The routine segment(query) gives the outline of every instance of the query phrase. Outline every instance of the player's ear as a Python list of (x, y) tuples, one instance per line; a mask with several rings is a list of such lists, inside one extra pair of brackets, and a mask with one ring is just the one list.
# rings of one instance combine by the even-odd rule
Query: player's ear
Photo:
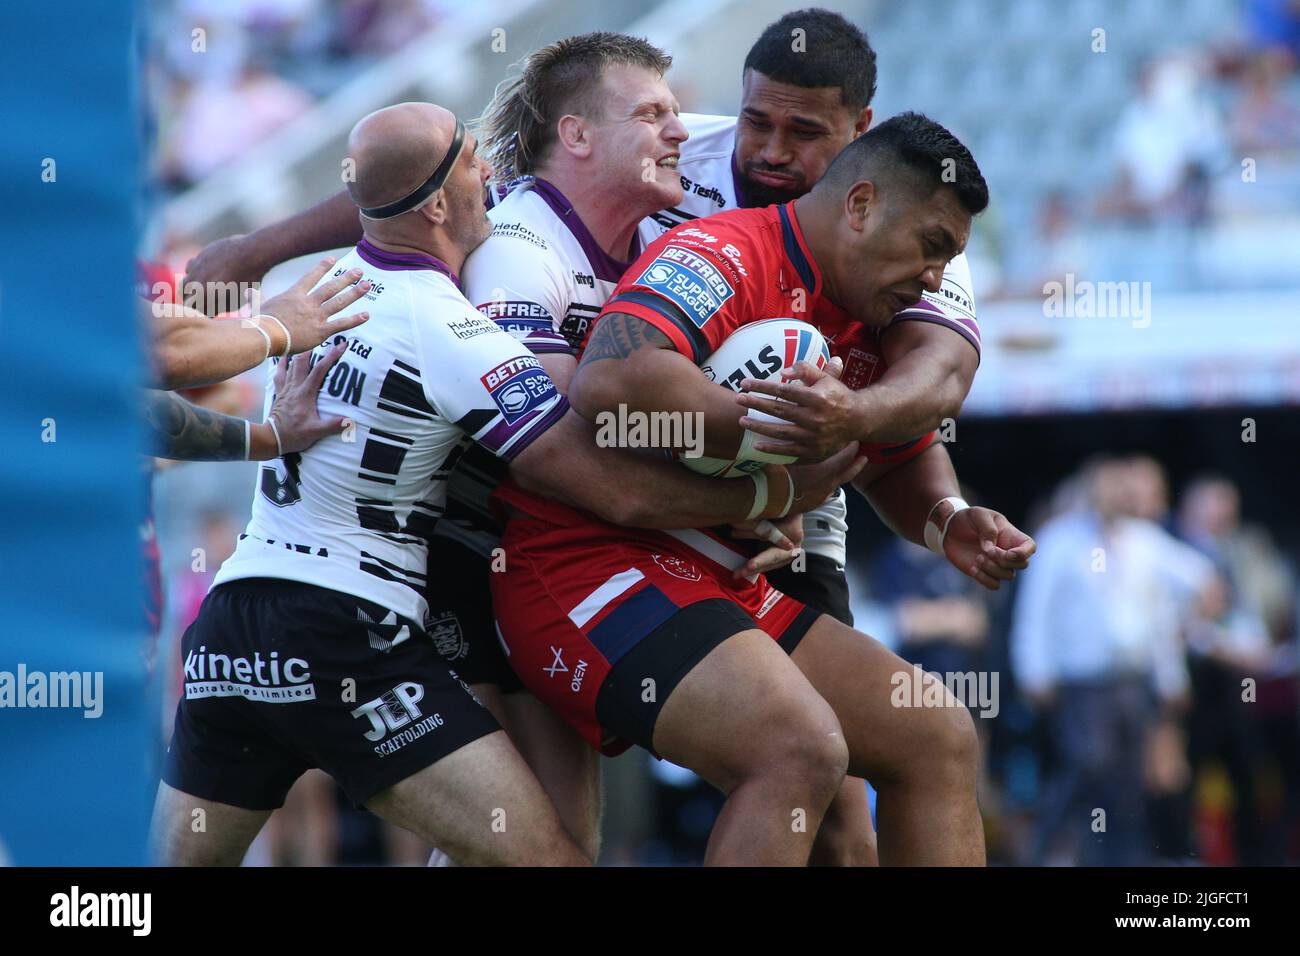
[(443, 188), (438, 190), (437, 194), (420, 208), (419, 211), (431, 225), (438, 226), (444, 224), (447, 220), (448, 211), (447, 196), (447, 189)]
[(871, 181), (865, 180), (854, 184), (846, 194), (844, 202), (845, 213), (850, 228), (856, 231), (862, 231), (865, 227), (868, 217), (878, 210), (879, 204), (875, 184)]
[(873, 116), (873, 112), (871, 106), (865, 106), (859, 113), (854, 124), (854, 137), (860, 136), (869, 129)]
[(584, 158), (590, 154), (591, 145), (586, 122), (582, 117), (570, 113), (560, 118), (557, 124), (557, 136), (559, 144), (568, 151), (578, 157)]

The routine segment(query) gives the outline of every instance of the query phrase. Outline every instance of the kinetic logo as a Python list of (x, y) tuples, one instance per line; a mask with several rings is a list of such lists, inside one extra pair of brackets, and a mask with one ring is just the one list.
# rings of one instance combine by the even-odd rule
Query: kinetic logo
[(240, 696), (250, 700), (272, 703), (302, 702), (316, 699), (315, 685), (311, 683), (310, 666), (306, 660), (294, 657), (280, 662), (278, 652), (271, 652), (268, 659), (262, 659), (259, 652), (255, 652), (252, 659), (208, 652), (205, 644), (196, 652), (192, 650), (186, 655), (184, 666), (186, 699)]

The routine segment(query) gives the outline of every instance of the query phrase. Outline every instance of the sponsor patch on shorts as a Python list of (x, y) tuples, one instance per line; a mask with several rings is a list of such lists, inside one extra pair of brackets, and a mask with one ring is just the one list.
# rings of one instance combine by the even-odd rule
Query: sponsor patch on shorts
[(706, 258), (687, 249), (668, 246), (647, 267), (634, 283), (652, 290), (678, 305), (697, 326), (702, 328), (734, 294), (734, 290), (721, 271)]

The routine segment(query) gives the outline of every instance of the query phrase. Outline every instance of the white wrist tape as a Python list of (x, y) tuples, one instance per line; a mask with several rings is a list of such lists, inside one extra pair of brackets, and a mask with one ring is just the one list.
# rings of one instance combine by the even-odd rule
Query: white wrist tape
[(251, 328), (259, 332), (265, 340), (265, 352), (263, 361), (270, 357), (272, 346), (272, 342), (270, 336), (261, 326), (257, 321), (250, 319), (247, 323), (247, 327)]
[(789, 515), (793, 506), (795, 498), (795, 487), (793, 478), (787, 474), (787, 482), (788, 488), (787, 499), (784, 507), (776, 517), (783, 518)]
[[(745, 428), (736, 458), (741, 461), (759, 461), (767, 463), (788, 464), (797, 460), (795, 457), (757, 450), (753, 447), (755, 442), (766, 438), (758, 433)], [(754, 409), (749, 409), (747, 413), (749, 417), (759, 419), (775, 421), (783, 421), (765, 413)]]
[[(929, 513), (924, 530), (924, 538), (927, 548), (938, 554), (943, 554), (943, 545), (950, 523), (957, 513), (969, 509), (969, 505), (963, 498), (950, 496), (942, 499), (933, 506)], [(947, 503), (951, 508), (942, 507)]]
[(251, 423), (245, 419), (244, 446), (244, 460), (250, 460), (251, 450)]
[(261, 313), (253, 317), (255, 321), (258, 319), (265, 319), (276, 323), (284, 333), (285, 337), (285, 347), (283, 353), (277, 353), (277, 357), (289, 357), (292, 353), (292, 343), (291, 336), (287, 327), (281, 320), (270, 314)]
[(283, 457), (283, 451), (281, 437), (275, 420), (273, 416), (268, 416), (267, 421), (274, 435), (277, 445), (277, 457)]
[(748, 475), (754, 484), (755, 489), (753, 502), (746, 520), (753, 520), (763, 513), (767, 506), (769, 494), (769, 481), (765, 472), (759, 471)]

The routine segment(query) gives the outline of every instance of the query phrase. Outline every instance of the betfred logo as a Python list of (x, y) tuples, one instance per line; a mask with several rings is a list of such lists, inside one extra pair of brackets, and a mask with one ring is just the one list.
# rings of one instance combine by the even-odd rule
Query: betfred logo
[(492, 391), (517, 374), (527, 369), (536, 369), (541, 368), (540, 363), (534, 356), (520, 356), (494, 368), (484, 375), (481, 380), (488, 390)]

